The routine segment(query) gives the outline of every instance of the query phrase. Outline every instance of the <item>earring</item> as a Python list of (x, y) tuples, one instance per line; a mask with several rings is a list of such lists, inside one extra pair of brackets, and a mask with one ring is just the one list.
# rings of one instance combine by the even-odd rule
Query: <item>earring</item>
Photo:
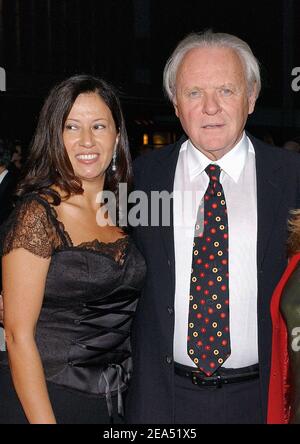
[(114, 173), (117, 169), (116, 162), (116, 150), (115, 150), (113, 155), (112, 162), (112, 170)]

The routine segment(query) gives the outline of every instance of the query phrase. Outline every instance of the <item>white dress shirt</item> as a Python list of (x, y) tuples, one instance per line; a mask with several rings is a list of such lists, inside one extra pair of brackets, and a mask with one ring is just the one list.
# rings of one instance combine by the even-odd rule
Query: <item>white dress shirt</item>
[(196, 218), (199, 205), (203, 205), (203, 198), (209, 182), (208, 176), (204, 170), (210, 163), (215, 163), (221, 167), (220, 181), (223, 187), (227, 206), (229, 234), (229, 296), (231, 354), (222, 367), (231, 368), (238, 368), (258, 363), (257, 324), (257, 259), (256, 255), (257, 237), (257, 207), (255, 154), (253, 145), (245, 133), (239, 143), (229, 152), (217, 161), (213, 162), (198, 150), (189, 140), (184, 142), (180, 150), (175, 176), (174, 187), (174, 230), (176, 275), (175, 306), (174, 358), (176, 362), (193, 367), (196, 366), (187, 354), (187, 342), (190, 286), (194, 234)]
[(5, 171), (4, 169), (0, 175), (0, 184), (1, 184), (8, 172), (8, 171), (6, 168)]

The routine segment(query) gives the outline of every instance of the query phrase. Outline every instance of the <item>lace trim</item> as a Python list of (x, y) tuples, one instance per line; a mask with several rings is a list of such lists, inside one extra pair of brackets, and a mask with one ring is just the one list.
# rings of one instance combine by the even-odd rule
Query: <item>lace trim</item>
[(120, 265), (123, 265), (127, 254), (129, 241), (129, 235), (121, 238), (113, 242), (105, 243), (100, 241), (96, 239), (92, 241), (88, 242), (84, 242), (80, 244), (72, 247), (72, 248), (85, 250), (92, 251), (96, 253), (100, 253), (106, 256), (113, 258), (114, 261)]
[(18, 248), (23, 248), (36, 255), (43, 258), (50, 258), (54, 250), (60, 244), (55, 228), (49, 219), (47, 211), (43, 205), (36, 199), (27, 197), (19, 202), (1, 230), (1, 255), (6, 255), (11, 251)]
[[(126, 256), (129, 239), (128, 235), (123, 236), (123, 237), (111, 242), (103, 242), (96, 239), (75, 245), (74, 244), (69, 234), (65, 228), (64, 223), (58, 219), (58, 215), (56, 209), (47, 202), (48, 205), (53, 217), (54, 217), (61, 233), (62, 233), (65, 240), (65, 244), (70, 248), (81, 250), (85, 250), (103, 254), (114, 259), (119, 265), (123, 265)], [(60, 250), (64, 248), (59, 247)]]

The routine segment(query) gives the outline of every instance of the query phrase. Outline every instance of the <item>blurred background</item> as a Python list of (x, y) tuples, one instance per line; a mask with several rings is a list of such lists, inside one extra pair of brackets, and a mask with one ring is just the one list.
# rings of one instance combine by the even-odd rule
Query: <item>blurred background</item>
[(90, 73), (104, 78), (116, 85), (121, 95), (128, 129), (133, 157), (142, 152), (157, 148), (173, 141), (182, 133), (172, 108), (164, 97), (162, 89), (162, 73), (165, 62), (179, 40), (190, 32), (211, 28), (215, 31), (233, 33), (247, 41), (261, 63), (263, 87), (255, 112), (248, 121), (248, 129), (255, 135), (271, 143), (290, 146), (300, 141), (300, 92), (292, 90), (292, 70), (300, 65), (300, 0), (265, 0), (245, 2), (214, 0), (205, 1), (189, 0), (179, 2), (169, 0), (0, 0), (0, 66), (6, 71), (6, 91), (0, 92), (0, 138), (8, 140), (13, 150), (17, 147), (17, 156), (25, 158), (27, 147), (35, 127), (38, 113), (46, 94), (55, 83), (75, 73)]

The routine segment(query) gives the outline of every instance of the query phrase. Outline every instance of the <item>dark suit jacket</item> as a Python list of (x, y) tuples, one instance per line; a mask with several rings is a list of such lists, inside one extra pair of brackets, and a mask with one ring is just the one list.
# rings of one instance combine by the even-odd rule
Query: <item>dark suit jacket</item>
[(18, 178), (18, 173), (14, 171), (9, 170), (2, 182), (0, 184), (0, 226), (5, 220), (9, 214), (12, 209), (13, 202), (12, 197)]
[[(134, 367), (127, 405), (127, 422), (132, 423), (174, 423), (174, 372), (173, 353), (175, 270), (173, 223), (170, 227), (136, 227), (135, 236), (138, 247), (145, 257), (148, 269), (146, 282), (136, 315), (133, 334), (134, 359), (133, 363)], [(258, 343), (262, 402), (263, 412), (266, 417), (271, 349), (271, 337), (270, 300), (274, 288), (287, 264), (286, 250), (287, 222), (290, 208), (300, 208), (300, 155), (267, 145), (249, 135), (254, 146), (256, 157), (258, 228), (257, 238), (258, 322)], [(185, 136), (178, 142), (163, 149), (137, 159), (135, 165), (135, 188), (146, 192), (149, 197), (152, 190), (173, 192), (174, 176), (180, 148)]]
[[(14, 171), (9, 170), (5, 177), (0, 185), (0, 227), (6, 219), (10, 213), (13, 207), (13, 201), (12, 196), (18, 180), (18, 173)], [(1, 261), (0, 264), (0, 291), (2, 288), (2, 278)], [(1, 327), (1, 322), (0, 325)]]

